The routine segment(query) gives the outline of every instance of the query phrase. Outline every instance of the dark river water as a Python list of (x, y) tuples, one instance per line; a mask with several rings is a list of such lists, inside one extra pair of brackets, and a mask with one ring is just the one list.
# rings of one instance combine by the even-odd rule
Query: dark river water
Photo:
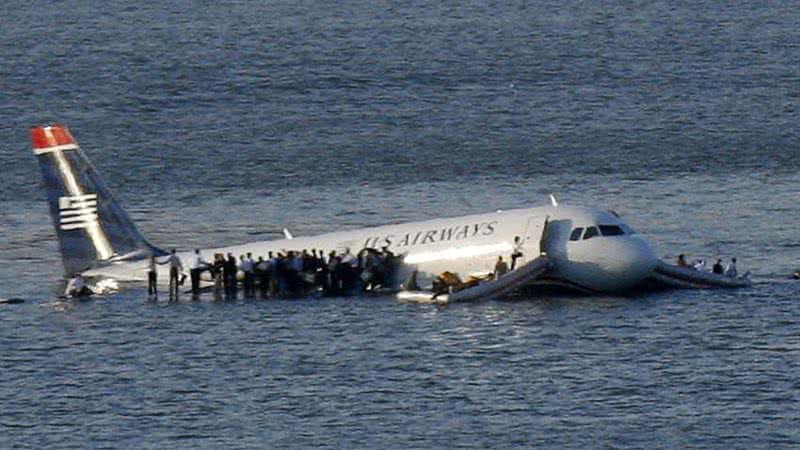
[[(22, 305), (0, 305), (0, 448), (601, 448), (797, 448), (800, 444), (800, 283), (788, 278), (800, 265), (800, 110), (800, 13), (795, 2), (491, 2), (168, 1), (152, 3), (6, 0), (0, 22), (0, 296), (27, 299)], [(546, 204), (551, 193), (563, 203), (615, 209), (652, 243), (661, 257), (739, 258), (739, 271), (751, 271), (754, 287), (741, 290), (668, 292), (619, 297), (542, 296), (445, 306), (399, 304), (389, 297), (269, 301), (150, 303), (142, 285), (89, 302), (61, 302), (62, 266), (28, 132), (30, 125), (66, 123), (141, 230), (157, 246), (189, 249), (280, 237), (283, 226), (298, 236), (358, 227)]]

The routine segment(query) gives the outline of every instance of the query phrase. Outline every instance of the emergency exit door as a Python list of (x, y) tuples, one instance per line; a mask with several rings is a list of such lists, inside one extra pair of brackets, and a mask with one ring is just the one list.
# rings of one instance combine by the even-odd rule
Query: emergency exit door
[(551, 243), (546, 229), (549, 223), (549, 215), (543, 219), (540, 217), (532, 217), (527, 220), (523, 243), (524, 250), (527, 254), (529, 260), (534, 258), (544, 252), (548, 252), (548, 248)]

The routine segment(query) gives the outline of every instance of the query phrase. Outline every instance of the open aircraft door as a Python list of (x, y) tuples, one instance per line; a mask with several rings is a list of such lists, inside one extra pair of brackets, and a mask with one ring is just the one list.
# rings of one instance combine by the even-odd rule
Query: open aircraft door
[(525, 231), (522, 237), (522, 241), (520, 249), (526, 256), (525, 260), (530, 260), (543, 253), (550, 253), (556, 250), (556, 235), (558, 234), (553, 232), (548, 215), (543, 221), (540, 217), (532, 217), (527, 220)]
[(515, 246), (514, 251), (520, 251), (523, 255), (521, 262), (527, 262), (537, 257), (541, 252), (540, 246), (546, 224), (546, 218), (544, 222), (541, 218), (531, 217), (527, 220), (524, 232), (520, 237), (521, 241), (513, 243)]

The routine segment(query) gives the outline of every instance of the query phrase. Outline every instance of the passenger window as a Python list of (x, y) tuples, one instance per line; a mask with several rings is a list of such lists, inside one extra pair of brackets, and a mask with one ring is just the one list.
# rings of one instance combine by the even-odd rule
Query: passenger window
[(583, 228), (582, 227), (578, 227), (573, 230), (570, 236), (570, 241), (579, 241), (583, 232)]
[(600, 231), (603, 236), (616, 236), (625, 234), (622, 228), (616, 225), (599, 225)]
[(599, 231), (596, 227), (592, 226), (587, 228), (583, 238), (585, 240), (592, 238), (599, 235)]

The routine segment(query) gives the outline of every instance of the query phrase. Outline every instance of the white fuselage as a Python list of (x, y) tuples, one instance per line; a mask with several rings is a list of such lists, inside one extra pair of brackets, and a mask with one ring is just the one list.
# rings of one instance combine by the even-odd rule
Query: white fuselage
[[(423, 286), (441, 272), (450, 271), (465, 279), (471, 275), (481, 276), (492, 272), (500, 255), (508, 262), (515, 247), (524, 254), (516, 263), (523, 264), (540, 255), (540, 250), (545, 251), (554, 265), (547, 280), (559, 281), (592, 291), (615, 292), (629, 289), (644, 280), (651, 272), (657, 261), (655, 254), (645, 239), (634, 232), (614, 214), (599, 209), (564, 206), (547, 206), (361, 229), (330, 233), (316, 236), (267, 241), (203, 250), (201, 255), (209, 262), (215, 253), (232, 254), (237, 257), (250, 252), (254, 258), (272, 253), (317, 249), (327, 256), (332, 250), (340, 255), (348, 250), (355, 255), (363, 248), (388, 248), (397, 255), (404, 257), (396, 279), (401, 283), (412, 271), (417, 270), (419, 283)], [(118, 263), (86, 271), (84, 275), (113, 277), (121, 281), (145, 281), (148, 265), (146, 260)], [(190, 251), (178, 253), (187, 273), (194, 254)], [(168, 267), (159, 265), (159, 283), (167, 282)], [(595, 226), (598, 235), (588, 237), (587, 231), (577, 232), (576, 227), (585, 230)], [(548, 224), (546, 238), (542, 236), (546, 220)], [(607, 236), (598, 231), (605, 226)]]

